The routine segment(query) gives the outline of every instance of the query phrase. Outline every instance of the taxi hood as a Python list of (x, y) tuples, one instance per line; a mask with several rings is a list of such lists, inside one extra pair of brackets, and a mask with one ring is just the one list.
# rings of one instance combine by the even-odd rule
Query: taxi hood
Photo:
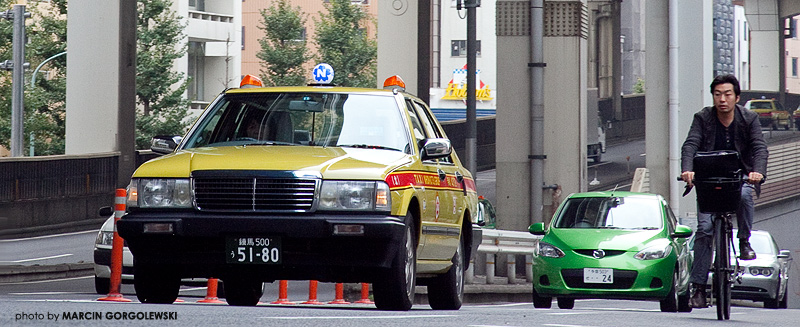
[(214, 170), (254, 170), (319, 172), (326, 179), (383, 180), (387, 174), (397, 167), (411, 162), (411, 156), (399, 151), (389, 150), (307, 146), (299, 146), (252, 145), (244, 146), (210, 147), (184, 150), (149, 161), (138, 168), (134, 174), (133, 178), (148, 177), (179, 178), (190, 177), (193, 171)]

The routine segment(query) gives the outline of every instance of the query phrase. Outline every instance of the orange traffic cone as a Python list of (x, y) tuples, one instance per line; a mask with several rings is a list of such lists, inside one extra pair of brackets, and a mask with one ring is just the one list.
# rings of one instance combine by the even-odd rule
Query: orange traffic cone
[(335, 288), (335, 299), (332, 301), (327, 303), (332, 304), (350, 304), (350, 302), (345, 301), (343, 297), (343, 283), (336, 283)]
[(280, 280), (279, 283), (279, 296), (278, 300), (270, 303), (272, 304), (295, 304), (295, 303), (288, 300), (288, 281), (286, 280)]
[(311, 280), (309, 284), (309, 297), (308, 301), (303, 302), (300, 304), (308, 304), (319, 305), (326, 304), (317, 300), (317, 295), (318, 281), (314, 280)]
[(362, 283), (361, 286), (362, 286), (361, 291), (361, 299), (359, 300), (354, 302), (354, 303), (365, 304), (374, 304), (374, 302), (369, 299), (369, 284), (367, 283)]
[(218, 284), (218, 278), (209, 278), (207, 284), (207, 294), (205, 298), (196, 302), (199, 303), (206, 303), (223, 304), (227, 302), (219, 300), (217, 296)]

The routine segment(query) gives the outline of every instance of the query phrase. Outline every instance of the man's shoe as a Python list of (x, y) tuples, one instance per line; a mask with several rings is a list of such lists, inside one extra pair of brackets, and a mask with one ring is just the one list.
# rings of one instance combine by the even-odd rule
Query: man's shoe
[(739, 245), (740, 253), (740, 259), (743, 260), (752, 260), (756, 258), (756, 254), (755, 252), (750, 245), (749, 241), (745, 240), (740, 240), (740, 247)]
[(692, 288), (693, 288), (693, 292), (691, 297), (689, 303), (692, 308), (706, 308), (708, 307), (706, 298), (705, 289), (704, 285), (700, 285), (694, 284)]

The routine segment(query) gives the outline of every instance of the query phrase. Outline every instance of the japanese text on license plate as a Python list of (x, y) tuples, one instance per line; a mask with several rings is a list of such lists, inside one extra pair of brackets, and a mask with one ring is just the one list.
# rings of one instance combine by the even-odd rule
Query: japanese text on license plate
[(584, 283), (594, 283), (613, 284), (613, 269), (597, 268), (584, 268)]
[(280, 264), (282, 259), (282, 255), (280, 238), (276, 237), (226, 237), (226, 263), (232, 263), (255, 264)]

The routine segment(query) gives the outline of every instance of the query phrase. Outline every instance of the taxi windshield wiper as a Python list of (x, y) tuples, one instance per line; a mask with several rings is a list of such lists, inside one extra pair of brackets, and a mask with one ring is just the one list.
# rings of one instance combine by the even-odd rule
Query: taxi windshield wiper
[(401, 151), (401, 150), (378, 145), (358, 144), (351, 144), (347, 145), (338, 145), (336, 146), (343, 147), (359, 148), (370, 149), (380, 149), (397, 151)]
[(246, 142), (240, 145), (242, 146), (261, 145), (289, 145), (294, 146), (298, 144), (296, 144), (287, 142), (275, 141), (269, 141), (264, 140), (260, 141), (252, 141)]

